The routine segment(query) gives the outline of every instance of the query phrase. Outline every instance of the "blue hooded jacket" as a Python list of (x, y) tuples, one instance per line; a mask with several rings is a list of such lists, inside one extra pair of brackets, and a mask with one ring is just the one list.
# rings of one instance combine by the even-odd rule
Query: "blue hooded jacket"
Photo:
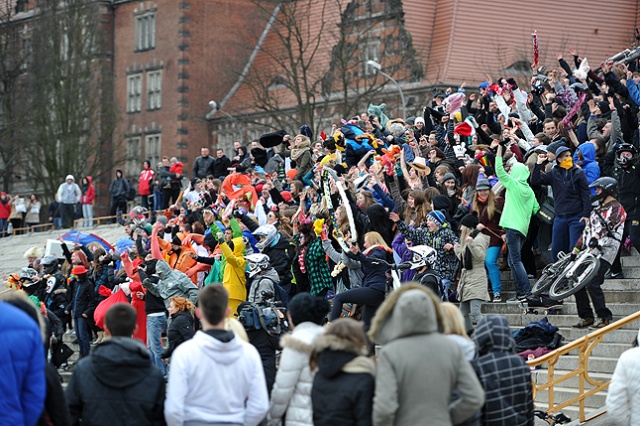
[[(585, 174), (589, 185), (599, 178), (601, 174), (600, 168), (596, 161), (596, 150), (594, 144), (587, 142), (580, 145), (574, 154), (573, 159), (574, 163), (580, 165)], [(578, 150), (582, 154), (583, 160), (580, 162), (578, 155)], [(591, 188), (591, 195), (595, 195), (595, 188)]]

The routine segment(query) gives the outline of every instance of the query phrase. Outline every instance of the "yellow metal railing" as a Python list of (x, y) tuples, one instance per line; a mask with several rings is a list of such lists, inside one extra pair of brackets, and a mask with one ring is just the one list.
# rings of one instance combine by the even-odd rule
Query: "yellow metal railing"
[[(589, 374), (588, 365), (590, 356), (596, 346), (601, 343), (605, 335), (619, 329), (628, 324), (640, 319), (640, 311), (589, 334), (584, 336), (554, 351), (527, 362), (530, 367), (540, 367), (547, 363), (547, 382), (540, 383), (533, 382), (533, 396), (535, 401), (538, 392), (546, 390), (548, 395), (548, 412), (558, 412), (564, 408), (579, 403), (579, 410), (580, 422), (588, 421), (602, 414), (607, 411), (601, 411), (589, 418), (585, 418), (585, 399), (608, 388), (611, 381), (594, 380)], [(554, 387), (576, 376), (578, 377), (578, 396), (556, 404), (554, 392)], [(557, 377), (555, 375), (555, 366), (560, 357), (576, 350), (578, 351), (578, 368)], [(584, 390), (588, 385), (592, 387), (588, 390)]]

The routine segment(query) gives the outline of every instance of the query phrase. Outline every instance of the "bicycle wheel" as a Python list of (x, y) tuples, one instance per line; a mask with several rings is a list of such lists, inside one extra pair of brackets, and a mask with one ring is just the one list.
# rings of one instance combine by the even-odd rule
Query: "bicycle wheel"
[(600, 261), (591, 254), (587, 254), (578, 261), (578, 265), (573, 273), (572, 277), (567, 277), (568, 271), (564, 271), (551, 286), (549, 290), (549, 297), (553, 300), (561, 300), (573, 295), (583, 288), (591, 281), (595, 278), (600, 266)]
[(570, 261), (569, 257), (565, 257), (552, 264), (546, 266), (543, 270), (540, 278), (536, 281), (532, 287), (532, 296), (538, 296), (547, 291), (558, 277), (559, 275), (559, 271), (563, 271)]

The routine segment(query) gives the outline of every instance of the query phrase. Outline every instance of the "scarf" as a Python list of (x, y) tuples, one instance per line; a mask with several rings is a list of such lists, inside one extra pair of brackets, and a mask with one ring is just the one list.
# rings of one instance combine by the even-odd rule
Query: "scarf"
[(309, 152), (311, 150), (310, 149), (307, 143), (301, 143), (297, 148), (293, 148), (291, 151), (291, 158), (293, 161), (297, 161), (305, 152)]

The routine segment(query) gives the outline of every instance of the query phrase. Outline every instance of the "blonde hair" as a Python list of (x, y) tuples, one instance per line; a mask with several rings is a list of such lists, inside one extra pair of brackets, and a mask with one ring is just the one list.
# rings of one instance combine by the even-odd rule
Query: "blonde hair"
[(442, 302), (440, 305), (442, 316), (444, 334), (451, 335), (458, 335), (470, 340), (470, 339), (465, 330), (464, 318), (458, 307), (452, 303), (448, 302)]
[(192, 302), (191, 303), (188, 299), (181, 297), (175, 297), (171, 299), (171, 300), (178, 311), (187, 311), (185, 310), (193, 311), (195, 307)]
[(383, 247), (388, 250), (391, 250), (386, 243), (383, 238), (378, 232), (372, 231), (368, 232), (364, 235), (364, 239), (370, 243), (370, 246), (373, 246), (378, 245)]

